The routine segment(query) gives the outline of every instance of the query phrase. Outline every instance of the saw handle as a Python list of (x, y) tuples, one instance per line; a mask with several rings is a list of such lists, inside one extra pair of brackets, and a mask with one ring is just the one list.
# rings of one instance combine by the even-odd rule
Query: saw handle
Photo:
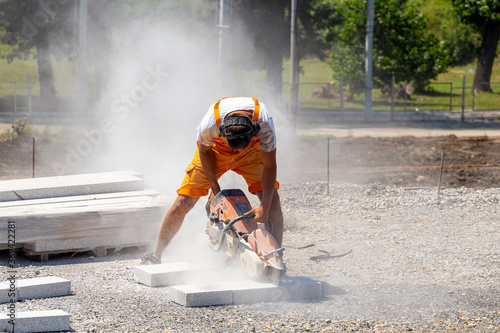
[[(246, 219), (253, 219), (255, 216), (255, 214), (252, 214), (248, 215), (242, 215), (236, 218), (229, 222), (228, 227), (241, 220)], [(270, 219), (269, 218), (267, 223), (268, 225), (268, 232), (272, 233), (273, 225)], [(223, 230), (225, 231), (227, 227)]]
[(249, 215), (242, 215), (237, 217), (230, 221), (228, 225), (232, 225), (237, 222), (244, 219), (253, 219), (255, 216), (255, 214), (251, 214)]
[[(238, 217), (229, 223), (237, 222), (236, 219), (240, 218), (244, 219), (248, 219), (250, 216), (253, 219), (255, 216), (255, 214), (252, 214), (248, 215), (243, 215)], [(273, 225), (270, 219), (269, 218), (267, 223), (268, 225), (268, 230), (271, 234), (272, 233)]]
[(235, 218), (228, 223), (224, 228), (221, 233), (221, 235), (218, 242), (216, 246), (212, 246), (212, 248), (214, 251), (218, 251), (221, 249), (222, 243), (224, 239), (226, 231), (228, 230), (237, 222), (244, 219), (252, 219), (256, 216), (252, 214), (250, 215), (242, 215)]

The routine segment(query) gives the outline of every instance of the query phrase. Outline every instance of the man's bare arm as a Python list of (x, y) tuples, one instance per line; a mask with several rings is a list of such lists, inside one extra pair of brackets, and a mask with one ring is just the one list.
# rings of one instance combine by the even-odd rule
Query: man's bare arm
[(211, 146), (207, 146), (200, 144), (199, 147), (199, 154), (202, 166), (204, 171), (208, 178), (212, 191), (212, 197), (220, 192), (220, 187), (217, 180), (216, 173), (216, 159), (215, 154)]
[(246, 214), (254, 213), (255, 215), (254, 221), (259, 222), (267, 223), (269, 217), (269, 213), (275, 188), (277, 173), (276, 153), (276, 149), (270, 152), (261, 152), (263, 167), (264, 167), (262, 177), (262, 195), (261, 206), (256, 208)]

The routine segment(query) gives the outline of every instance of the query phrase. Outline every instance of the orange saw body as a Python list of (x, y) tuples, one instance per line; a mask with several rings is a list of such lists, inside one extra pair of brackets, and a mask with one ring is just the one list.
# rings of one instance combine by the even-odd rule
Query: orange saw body
[(284, 271), (283, 250), (269, 231), (259, 228), (258, 223), (251, 221), (254, 215), (243, 215), (252, 209), (250, 203), (244, 193), (238, 189), (228, 189), (220, 192), (214, 197), (209, 207), (209, 220), (206, 231), (209, 236), (209, 246), (216, 251), (223, 250), (227, 256), (242, 265), (243, 269), (252, 277), (278, 285), (280, 280), (281, 272)]

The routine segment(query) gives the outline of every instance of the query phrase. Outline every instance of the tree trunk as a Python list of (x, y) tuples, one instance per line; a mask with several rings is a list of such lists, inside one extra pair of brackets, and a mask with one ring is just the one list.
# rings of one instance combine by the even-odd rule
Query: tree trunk
[(47, 28), (40, 29), (36, 38), (37, 61), (38, 67), (40, 87), (40, 97), (46, 102), (51, 102), (55, 100), (56, 96), (53, 73), (52, 68), (51, 62), (50, 47)]
[(487, 21), (483, 35), (483, 39), (480, 50), (474, 78), (474, 92), (492, 92), (490, 84), (491, 74), (498, 44), (500, 37), (500, 21)]
[[(47, 103), (55, 102), (56, 96), (51, 58), (48, 21), (43, 24), (39, 24), (36, 35), (34, 37), (34, 42), (36, 47), (40, 89), (40, 96), (43, 101)], [(37, 2), (33, 2), (34, 7), (32, 7), (33, 13), (44, 13), (41, 2), (35, 1)]]
[(113, 7), (115, 3), (109, 0), (104, 1), (89, 1), (89, 5), (88, 9), (89, 17), (88, 33), (89, 39), (89, 47), (93, 50), (92, 59), (95, 69), (96, 99), (100, 99), (103, 95), (107, 86), (110, 71), (109, 54), (110, 43), (108, 35), (109, 31), (107, 22), (110, 18), (106, 15), (112, 15), (114, 9)]
[(266, 92), (268, 96), (267, 99), (271, 98), (275, 101), (281, 102), (282, 90), (283, 55), (284, 43), (286, 35), (285, 34), (285, 13), (286, 1), (273, 1), (270, 5), (270, 18), (269, 22), (271, 26), (269, 30), (274, 32), (269, 35), (269, 47), (268, 52), (266, 55), (266, 64), (267, 68), (266, 79)]

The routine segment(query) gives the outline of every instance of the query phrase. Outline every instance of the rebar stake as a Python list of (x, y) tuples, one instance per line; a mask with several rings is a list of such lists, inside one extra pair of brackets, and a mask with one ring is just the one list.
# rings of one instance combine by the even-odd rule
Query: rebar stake
[(444, 155), (445, 155), (444, 151), (442, 152), (441, 163), (439, 179), (438, 190), (437, 195), (439, 198), (441, 185), (442, 179), (442, 175), (444, 163)]
[(33, 144), (32, 149), (32, 177), (35, 178), (35, 151), (36, 147), (35, 142), (35, 137), (33, 137), (32, 140)]
[(327, 141), (327, 196), (329, 196), (329, 176), (330, 170), (329, 165), (330, 157), (329, 159), (330, 147), (330, 139), (328, 136)]

